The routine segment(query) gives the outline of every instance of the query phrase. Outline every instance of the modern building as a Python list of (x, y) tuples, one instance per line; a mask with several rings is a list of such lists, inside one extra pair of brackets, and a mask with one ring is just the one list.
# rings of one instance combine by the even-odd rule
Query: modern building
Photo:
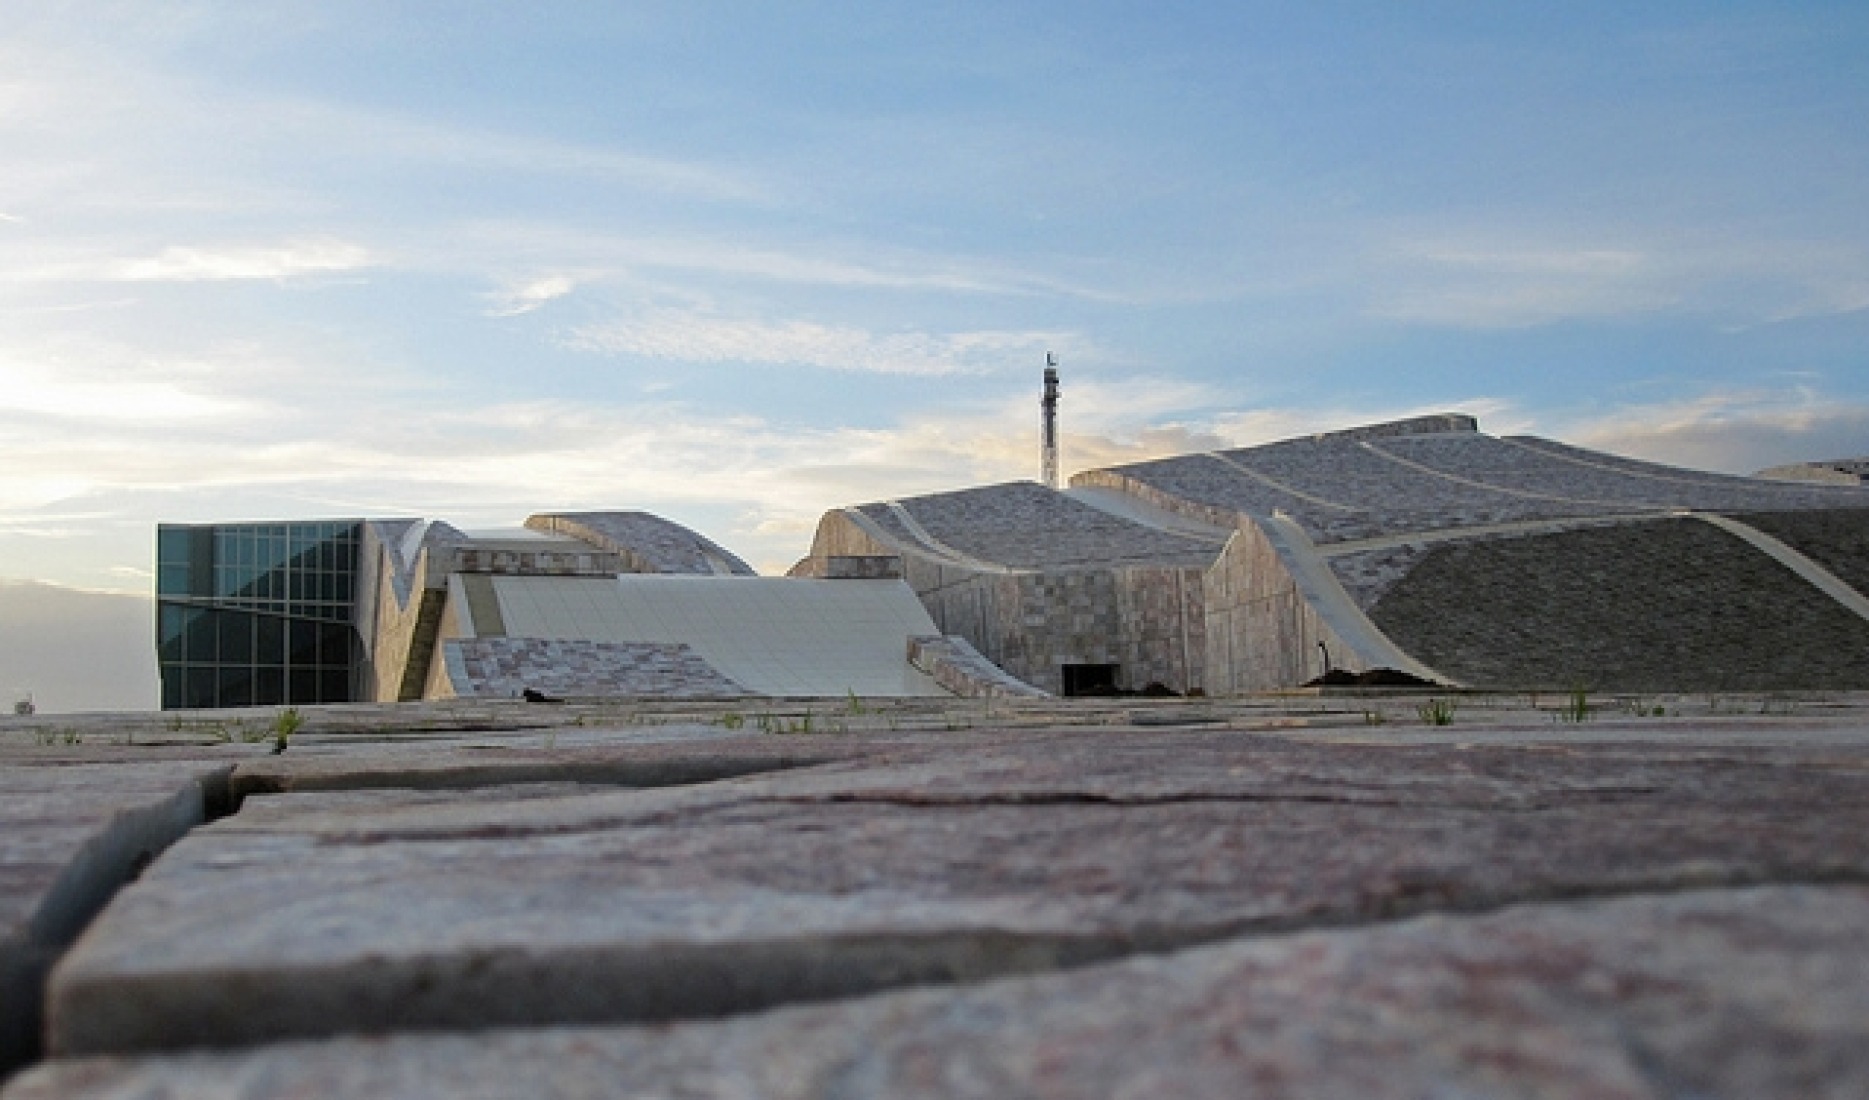
[(1500, 689), (1695, 690), (1869, 688), (1869, 490), (1858, 482), (1800, 483), (1714, 474), (1641, 462), (1533, 437), (1489, 437), (1470, 416), (1446, 414), (1078, 473), (1061, 493), (1027, 481), (846, 507), (825, 514), (797, 575), (813, 575), (838, 556), (894, 557), (941, 632), (962, 637), (1011, 675), (1052, 693), (1149, 687), (1222, 695), (1277, 689), (1384, 669), (1445, 685)]
[(441, 521), (366, 520), (161, 526), (158, 531), (158, 651), (165, 709), (542, 694), (551, 697), (892, 696), (1030, 692), (986, 665), (959, 640), (941, 638), (915, 594), (889, 569), (808, 582), (760, 577), (736, 556), (691, 530), (644, 512), (535, 514), (521, 528), (468, 532)]
[(356, 628), (356, 580), (364, 523), (358, 520), (202, 525), (161, 525), (157, 538), (157, 645), (164, 709), (294, 702), (343, 702), (361, 697), (362, 649)]
[(165, 707), (504, 696), (652, 696), (1181, 693), (1235, 694), (1373, 674), (1485, 689), (1671, 691), (1869, 688), (1869, 488), (1859, 483), (1732, 477), (1641, 462), (1533, 437), (1489, 437), (1467, 416), (1446, 413), (1278, 442), (1080, 472), (1063, 491), (1020, 481), (834, 509), (821, 518), (809, 555), (784, 578), (759, 578), (736, 556), (692, 530), (643, 512), (543, 513), (512, 530), (469, 532), (435, 520), (360, 520), (161, 527), (158, 537), (158, 637)]

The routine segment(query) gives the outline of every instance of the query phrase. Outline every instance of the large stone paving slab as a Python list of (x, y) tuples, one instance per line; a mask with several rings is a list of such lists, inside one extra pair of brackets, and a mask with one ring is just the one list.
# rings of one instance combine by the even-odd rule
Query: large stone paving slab
[(108, 764), (0, 765), (0, 1074), (32, 1056), (38, 1048), (41, 986), (52, 963), (118, 887), (171, 842), (202, 821), (230, 769), (230, 764), (154, 762), (140, 765)]
[(682, 789), (627, 791), (581, 788), (412, 792), (387, 790), (250, 797), (240, 814), (193, 833), (116, 900), (56, 971), (50, 1000), (52, 1046), (63, 1054), (236, 1045), (336, 1032), (665, 1019), (716, 1015), (916, 983), (978, 980), (1301, 927), (1354, 924), (1434, 910), (1479, 910), (1530, 900), (1772, 882), (1859, 881), (1869, 877), (1869, 754), (1834, 747), (1683, 750), (1605, 746), (1315, 746), (1221, 733), (1085, 734), (1079, 732), (880, 746), (869, 758)]
[(1340, 1100), (1507, 1097), (1609, 1100), (1841, 1100), (1869, 1095), (1869, 889), (1801, 886), (1712, 891), (1518, 907), (1476, 917), (1434, 916), (1367, 928), (1266, 937), (969, 988), (913, 991), (711, 1022), (632, 1028), (396, 1035), (270, 1046), (235, 1054), (84, 1060), (41, 1067), (13, 1083), (4, 1100), (147, 1100), (184, 1096), (269, 1100), (308, 1096), (770, 1098), (887, 1097)]

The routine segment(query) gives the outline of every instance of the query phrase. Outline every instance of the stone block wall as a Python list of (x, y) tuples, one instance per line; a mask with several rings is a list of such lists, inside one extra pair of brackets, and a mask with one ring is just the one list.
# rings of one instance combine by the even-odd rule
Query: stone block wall
[(510, 575), (613, 576), (625, 571), (622, 557), (609, 551), (518, 550), (470, 545), (448, 547), (446, 560), (448, 571), (467, 573), (492, 573)]
[(1067, 664), (1118, 664), (1120, 687), (1136, 690), (1157, 681), (1181, 693), (1204, 685), (1206, 631), (1202, 610), (1201, 567), (1155, 566), (984, 572), (883, 542), (845, 512), (837, 510), (822, 517), (809, 558), (792, 568), (791, 576), (818, 576), (828, 560), (843, 556), (900, 555), (902, 574), (944, 634), (964, 637), (981, 655), (1015, 678), (1054, 694), (1063, 691), (1062, 667)]
[(1331, 667), (1359, 673), (1372, 666), (1325, 622), (1302, 592), (1298, 582), (1262, 530), (1248, 523), (1237, 533), (1203, 579), (1205, 642), (1205, 689), (1212, 695), (1231, 695), (1299, 686), (1326, 671), (1320, 641), (1328, 648)]
[(1009, 675), (984, 657), (965, 639), (956, 635), (909, 638), (907, 653), (910, 664), (933, 678), (943, 688), (961, 697), (1046, 697), (1048, 693)]
[(1120, 664), (1126, 687), (1138, 689), (1157, 682), (1179, 693), (1205, 691), (1206, 637), (1203, 568), (1150, 567), (1138, 566), (1114, 570), (1118, 637), (1121, 648)]
[(800, 561), (787, 575), (807, 579), (900, 579), (904, 576), (901, 556), (892, 554), (870, 555), (840, 555), (824, 557), (809, 557)]

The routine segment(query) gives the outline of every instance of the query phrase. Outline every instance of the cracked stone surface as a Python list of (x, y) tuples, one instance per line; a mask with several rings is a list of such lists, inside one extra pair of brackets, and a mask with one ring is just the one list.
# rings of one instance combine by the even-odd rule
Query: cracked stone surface
[(1861, 887), (1777, 887), (1518, 907), (1479, 917), (1436, 916), (1368, 928), (1270, 937), (965, 988), (913, 991), (711, 1022), (655, 1027), (410, 1035), (271, 1046), (249, 1053), (74, 1061), (33, 1071), (6, 1093), (7, 1100), (203, 1096), (258, 1100), (305, 1096), (489, 1097), (946, 1097), (1299, 1098), (1546, 1097), (1842, 1100), (1869, 1094), (1869, 1010), (1869, 891)]
[(0, 1072), (32, 1056), (39, 1046), (39, 988), (54, 960), (109, 897), (117, 882), (203, 819), (208, 789), (229, 769), (226, 765), (165, 762), (131, 766), (119, 764), (74, 764), (59, 766), (0, 764)]
[(1299, 745), (1229, 732), (976, 737), (967, 749), (898, 746), (874, 757), (687, 788), (309, 793), (250, 798), (241, 813), (192, 833), (117, 899), (56, 970), (49, 995), (50, 1046), (65, 1054), (241, 1044), (351, 1030), (654, 1020), (717, 1015), (917, 983), (980, 980), (1290, 928), (1363, 922), (1434, 910), (1478, 910), (1528, 900), (1768, 882), (1869, 880), (1869, 774), (1829, 749), (1698, 752)]
[[(1223, 701), (994, 708), (1009, 727), (963, 730), (983, 709), (866, 714), (869, 730), (802, 737), (735, 732), (698, 705), (670, 712), (676, 724), (592, 728), (589, 712), (512, 711), (560, 728), (501, 731), (475, 715), (405, 710), (376, 738), (361, 711), (313, 714), (314, 734), (280, 757), (263, 744), (110, 744), (0, 746), (0, 915), (34, 911), (31, 860), (66, 875), (101, 828), (123, 865), (96, 875), (95, 905), (128, 880), (73, 946), (40, 952), (40, 971), (63, 953), (46, 990), (52, 1058), (0, 1084), (3, 1100), (79, 1097), (496, 1096), (1853, 1097), (1869, 1094), (1869, 740), (1859, 697), (1668, 701), (1723, 712), (1687, 719), (1554, 724), (1549, 712), (1501, 697), (1463, 699), (1456, 727), (1362, 723), (1368, 708), (1409, 714), (1416, 698), (1240, 707)], [(196, 801), (228, 771), (239, 812), (193, 829), (137, 875), (149, 807)], [(10, 986), (36, 1012), (36, 979)]]

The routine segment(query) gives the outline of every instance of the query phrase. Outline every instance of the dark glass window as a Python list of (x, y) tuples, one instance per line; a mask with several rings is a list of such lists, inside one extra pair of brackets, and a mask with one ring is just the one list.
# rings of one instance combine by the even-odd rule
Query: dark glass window
[(285, 643), (286, 619), (273, 615), (257, 615), (255, 619), (255, 661), (262, 665), (284, 666), (287, 652)]
[(349, 700), (358, 655), (350, 603), (361, 525), (352, 521), (319, 521), (287, 524), (161, 525), (157, 532), (157, 642), (164, 708)]
[(253, 616), (242, 613), (222, 612), (215, 616), (219, 621), (220, 646), (218, 659), (222, 662), (250, 666), (253, 662)]

